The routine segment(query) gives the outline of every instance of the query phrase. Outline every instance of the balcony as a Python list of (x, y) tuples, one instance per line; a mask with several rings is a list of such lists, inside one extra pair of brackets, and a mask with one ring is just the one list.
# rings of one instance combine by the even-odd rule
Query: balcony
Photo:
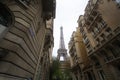
[(100, 42), (103, 43), (105, 42), (105, 37), (103, 33), (101, 36), (100, 34), (100, 38), (99, 36), (100, 39)]
[(95, 1), (96, 0), (92, 1), (93, 0), (89, 1), (85, 9), (86, 12), (90, 12), (95, 9), (97, 8), (97, 3), (98, 1), (97, 0)]
[(111, 38), (113, 34), (112, 30), (110, 28), (106, 28), (108, 29), (105, 29), (104, 33), (106, 37), (106, 39), (111, 39)]
[(98, 11), (96, 10), (97, 8), (97, 1), (92, 1), (94, 2), (89, 1), (88, 5), (87, 3), (87, 8), (86, 6), (84, 17), (85, 15), (85, 19), (87, 22), (86, 24), (89, 25), (91, 24), (88, 24), (88, 22), (92, 23), (92, 22), (86, 20), (89, 20), (89, 17), (93, 17), (94, 18), (90, 21), (94, 21), (92, 20), (98, 15)]
[(89, 40), (86, 36), (83, 40), (86, 46), (89, 42)]
[(97, 49), (100, 45), (100, 42), (97, 41), (96, 47)]
[(93, 49), (89, 49), (88, 52), (88, 54), (91, 54), (92, 50)]
[[(90, 16), (86, 16), (85, 19), (86, 21), (91, 23), (94, 19), (94, 17)], [(89, 25), (90, 25), (90, 24), (89, 23)]]
[(79, 26), (80, 28), (80, 32), (83, 33), (84, 31), (83, 26)]
[[(100, 21), (101, 20), (100, 16), (101, 15), (97, 13), (96, 16), (91, 16), (91, 14), (88, 18), (87, 16), (86, 18), (85, 22), (86, 20), (85, 24), (88, 25), (87, 29), (90, 30), (91, 30), (93, 26), (95, 23)], [(100, 19), (99, 20), (99, 18), (100, 18)]]
[[(112, 61), (112, 63), (118, 61), (119, 58), (120, 60), (120, 40), (119, 40), (115, 39), (117, 40), (112, 41), (111, 45), (112, 43), (112, 46), (108, 46), (107, 49), (108, 50), (112, 53), (112, 56), (108, 57), (105, 58), (105, 62), (107, 63), (111, 63)], [(118, 37), (119, 37), (119, 36), (118, 35)]]
[(87, 51), (89, 55), (91, 54), (93, 50), (91, 46), (89, 44), (87, 47)]
[(120, 32), (120, 26), (118, 26), (114, 31), (113, 30), (114, 34), (116, 34)]
[(96, 11), (94, 11), (90, 14), (95, 17), (96, 15), (97, 17), (98, 12)]
[(112, 57), (108, 57), (104, 59), (107, 64), (110, 63), (114, 63), (119, 60), (120, 60), (120, 57), (115, 57), (117, 58), (110, 56)]
[(87, 20), (85, 20), (85, 24), (88, 25), (92, 24)]
[[(91, 53), (92, 54), (96, 53), (99, 50), (103, 49), (106, 46), (110, 44), (112, 44), (113, 41), (120, 37), (120, 31), (117, 32), (116, 34), (114, 31), (111, 31), (111, 33), (109, 35), (112, 34), (109, 38), (108, 37), (106, 37), (107, 35), (105, 35), (105, 39), (104, 39), (105, 41), (104, 42), (100, 42), (100, 45), (98, 47), (95, 47), (94, 51)], [(97, 36), (97, 38), (100, 37), (100, 35), (99, 36)], [(106, 30), (106, 28), (104, 30)], [(119, 56), (117, 56), (119, 58)], [(118, 29), (118, 28), (117, 28)], [(104, 31), (103, 31), (104, 32)], [(105, 34), (105, 33), (104, 33)], [(104, 46), (104, 47), (103, 46)]]

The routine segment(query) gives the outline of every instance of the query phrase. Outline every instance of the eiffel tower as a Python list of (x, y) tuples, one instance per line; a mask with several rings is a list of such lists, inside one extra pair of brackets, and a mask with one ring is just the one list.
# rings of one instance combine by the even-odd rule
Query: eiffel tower
[(63, 27), (60, 27), (60, 41), (59, 48), (57, 52), (58, 53), (57, 57), (60, 62), (60, 57), (63, 57), (64, 61), (67, 61), (67, 57), (68, 57), (67, 53), (67, 49), (65, 47), (63, 34)]

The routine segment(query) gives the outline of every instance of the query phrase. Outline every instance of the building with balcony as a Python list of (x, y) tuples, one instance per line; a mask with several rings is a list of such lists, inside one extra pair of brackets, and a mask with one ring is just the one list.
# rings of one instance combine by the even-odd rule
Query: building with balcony
[(52, 50), (54, 45), (53, 30), (53, 25), (55, 16), (55, 12), (56, 4), (55, 0), (0, 0), (0, 80), (49, 80), (49, 66), (50, 68)]
[(85, 77), (81, 77), (84, 75), (82, 71), (89, 65), (89, 61), (87, 57), (87, 52), (85, 46), (84, 42), (83, 44), (83, 39), (80, 33), (79, 26), (76, 31), (73, 32), (71, 39), (69, 43), (69, 51), (71, 64), (71, 68), (73, 76), (73, 80), (81, 80)]
[(118, 0), (89, 0), (89, 1), (85, 9), (85, 11), (84, 15), (79, 17), (78, 24), (79, 28), (80, 26), (80, 31), (82, 35), (84, 43), (85, 43), (86, 48), (88, 57), (90, 61), (90, 63), (89, 68), (84, 71), (85, 76), (86, 74), (86, 79), (84, 80), (118, 80), (120, 79), (119, 74), (120, 76), (120, 64), (119, 66), (120, 59), (119, 61), (120, 55), (120, 35), (120, 22), (119, 24), (120, 18), (120, 6), (119, 8), (120, 1)]

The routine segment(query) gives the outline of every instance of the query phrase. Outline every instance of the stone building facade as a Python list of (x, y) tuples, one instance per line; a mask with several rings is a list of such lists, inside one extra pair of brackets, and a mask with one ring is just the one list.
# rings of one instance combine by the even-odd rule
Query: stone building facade
[(87, 52), (85, 46), (84, 42), (83, 44), (83, 39), (81, 33), (80, 35), (80, 30), (79, 29), (81, 28), (77, 27), (76, 31), (74, 31), (71, 37), (71, 39), (69, 43), (69, 51), (71, 64), (71, 68), (73, 77), (73, 80), (82, 80), (82, 77), (80, 76), (84, 76), (81, 74), (84, 72), (82, 72), (87, 66), (89, 61), (87, 57)]
[(53, 26), (55, 15), (55, 10), (56, 4), (55, 0), (0, 0), (0, 80), (49, 80), (49, 68), (51, 59), (52, 49), (54, 45), (53, 40), (54, 42), (53, 33)]
[(87, 54), (89, 62), (86, 68), (82, 71), (82, 75), (84, 75), (80, 77), (84, 77), (86, 78), (80, 80), (120, 80), (120, 64), (119, 66), (120, 60), (119, 61), (120, 55), (120, 18), (120, 1), (118, 0), (89, 0), (87, 6), (86, 6), (84, 15), (81, 15), (78, 20), (78, 26), (80, 29), (87, 52)]

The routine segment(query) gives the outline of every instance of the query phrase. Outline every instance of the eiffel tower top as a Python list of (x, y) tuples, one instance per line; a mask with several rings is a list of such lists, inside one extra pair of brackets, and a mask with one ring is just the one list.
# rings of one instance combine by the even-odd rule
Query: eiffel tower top
[(65, 47), (63, 34), (63, 27), (61, 25), (60, 30), (60, 40), (59, 49), (67, 49)]

